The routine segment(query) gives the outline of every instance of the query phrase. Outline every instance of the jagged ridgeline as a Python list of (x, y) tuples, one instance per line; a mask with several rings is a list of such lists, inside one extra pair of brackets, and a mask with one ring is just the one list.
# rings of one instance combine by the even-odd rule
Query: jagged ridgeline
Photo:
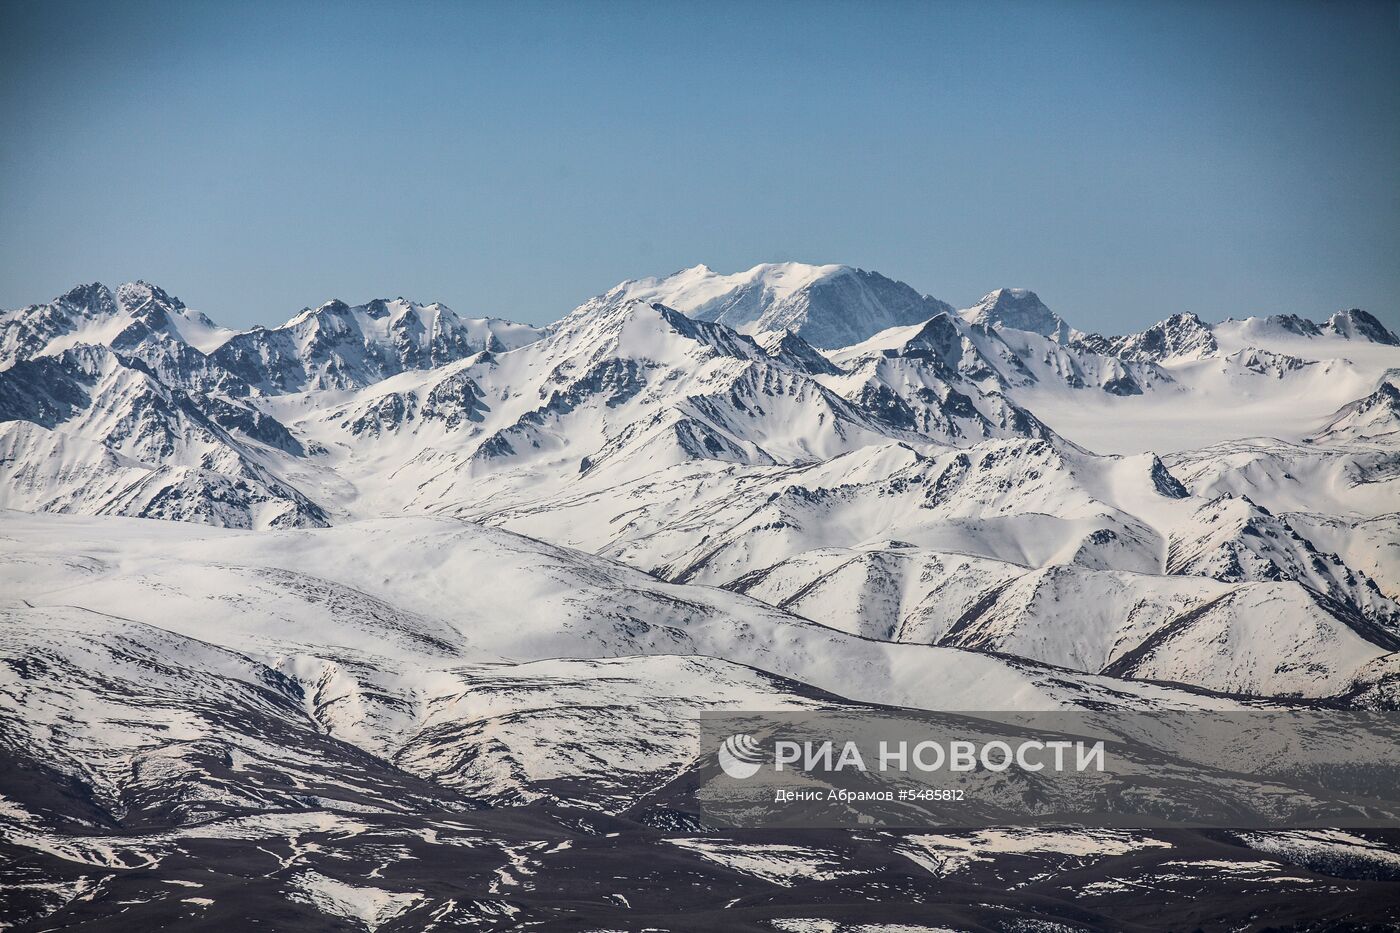
[[(438, 515), (471, 520), (621, 563), (676, 583), (722, 586), (838, 630), (884, 641), (988, 650), (1090, 673), (1108, 671), (1257, 696), (1330, 696), (1350, 690), (1390, 651), (1397, 610), (1396, 536), (1397, 338), (1363, 310), (1341, 311), (1320, 325), (1290, 314), (1210, 324), (1185, 313), (1124, 337), (1081, 333), (1026, 289), (997, 289), (963, 312), (897, 281), (850, 267), (784, 263), (724, 276), (699, 266), (664, 277), (625, 282), (544, 328), (458, 315), (445, 306), (397, 299), (306, 308), (282, 326), (232, 333), (153, 285), (89, 286), (0, 317), (0, 438), (3, 505), (24, 511), (171, 519), (239, 529), (321, 528), (379, 516)], [(1260, 603), (1273, 607), (1268, 637), (1250, 632)], [(1059, 619), (1061, 606), (1078, 605), (1080, 618)], [(1302, 651), (1308, 664), (1280, 664)]]
[[(28, 891), (19, 920), (72, 908), (135, 865), (180, 866), (238, 838), (270, 906), (331, 914), (373, 927), (423, 909), (440, 923), (517, 923), (556, 916), (516, 898), (539, 872), (581, 873), (612, 826), (696, 829), (656, 794), (697, 766), (692, 715), (714, 709), (1181, 709), (1319, 705), (1393, 709), (1400, 700), (1400, 341), (1373, 316), (1353, 308), (1319, 323), (1287, 314), (1211, 322), (1183, 313), (1129, 335), (1084, 333), (1026, 289), (998, 289), (963, 311), (872, 271), (785, 262), (724, 276), (702, 266), (622, 284), (540, 328), (396, 298), (302, 310), (281, 326), (230, 332), (152, 284), (92, 285), (0, 316), (0, 507), (4, 508), (3, 730), (8, 761), (0, 821), (58, 882)], [(919, 897), (967, 871), (1034, 874), (1047, 857), (1104, 866), (1103, 884), (1156, 858), (1217, 864), (1325, 850), (1389, 865), (1355, 838), (1164, 841), (1134, 834), (1053, 834), (993, 839), (1014, 861), (968, 869), (957, 841), (677, 842), (646, 836), (612, 844), (611, 878), (637, 875), (623, 900), (647, 898), (646, 865), (686, 889), (697, 877), (764, 899), (799, 883), (859, 884), (911, 865)], [(468, 900), (394, 880), (392, 858), (413, 858), (496, 879)], [(377, 883), (337, 881), (337, 844)], [(483, 823), (482, 807), (526, 806), (527, 815)], [(1247, 883), (1212, 867), (1196, 886)], [(1259, 883), (1295, 883), (1254, 868)]]

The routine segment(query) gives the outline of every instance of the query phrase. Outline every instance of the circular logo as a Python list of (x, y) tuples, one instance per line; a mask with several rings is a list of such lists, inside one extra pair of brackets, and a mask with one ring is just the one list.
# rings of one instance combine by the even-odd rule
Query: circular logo
[(749, 734), (737, 734), (729, 737), (719, 746), (718, 755), (720, 765), (725, 774), (734, 779), (745, 779), (753, 776), (760, 770), (762, 761), (762, 748)]

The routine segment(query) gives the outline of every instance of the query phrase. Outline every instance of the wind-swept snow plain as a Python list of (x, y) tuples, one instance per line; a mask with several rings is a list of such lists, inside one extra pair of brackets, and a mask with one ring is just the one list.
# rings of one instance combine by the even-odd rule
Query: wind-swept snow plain
[(998, 289), (964, 312), (874, 272), (785, 262), (724, 276), (703, 267), (624, 283), (541, 329), (400, 299), (307, 308), (280, 327), (229, 332), (153, 285), (82, 286), (53, 301), (0, 314), (0, 823), (6, 860), (3, 923), (22, 928), (237, 925), (274, 910), (288, 929), (509, 929), (580, 921), (585, 928), (691, 928), (786, 928), (1175, 929), (1159, 907), (1193, 898), (1192, 926), (1243, 927), (1261, 913), (1326, 925), (1396, 920), (1394, 841), (1384, 834), (860, 833), (721, 834), (698, 823), (665, 792), (700, 760), (695, 715), (718, 710), (1192, 710), (1257, 706), (1395, 709), (1400, 694), (1400, 341), (1363, 310), (1316, 322), (1286, 314), (1210, 323), (1185, 313), (1126, 336), (1083, 333), (1025, 289)]

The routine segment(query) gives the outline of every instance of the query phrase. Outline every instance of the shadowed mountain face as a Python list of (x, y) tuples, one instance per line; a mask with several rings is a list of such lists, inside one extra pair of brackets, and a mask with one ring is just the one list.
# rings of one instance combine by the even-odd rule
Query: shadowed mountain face
[(1393, 926), (1400, 861), (1393, 835), (1325, 830), (1269, 833), (719, 831), (685, 809), (700, 755), (693, 718), (714, 710), (1234, 709), (1253, 704), (1395, 709), (1400, 681), (1400, 418), (1397, 340), (1365, 311), (1340, 312), (1322, 324), (1287, 315), (1209, 323), (1186, 313), (1124, 337), (1080, 333), (1026, 289), (1000, 289), (962, 312), (875, 272), (788, 262), (723, 276), (703, 267), (622, 284), (541, 330), (400, 299), (306, 309), (283, 326), (231, 333), (153, 285), (85, 286), (0, 320), (0, 742), (0, 834), (8, 860), (0, 922), (19, 929), (236, 926), (274, 918), (279, 929), (619, 928), (799, 930), (1247, 928), (1254, 920), (1337, 929)]
[(971, 323), (980, 324), (1036, 333), (1053, 339), (1060, 343), (1067, 343), (1071, 336), (1071, 328), (1043, 303), (1035, 293), (1024, 289), (1009, 289), (1003, 288), (987, 294), (973, 307), (959, 313)]

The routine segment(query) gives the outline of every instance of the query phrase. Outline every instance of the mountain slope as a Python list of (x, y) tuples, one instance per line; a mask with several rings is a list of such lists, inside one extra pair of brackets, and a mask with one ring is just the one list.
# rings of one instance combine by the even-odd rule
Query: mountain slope
[(1172, 534), (1167, 567), (1168, 573), (1204, 576), (1228, 582), (1295, 580), (1364, 616), (1390, 625), (1400, 620), (1400, 606), (1384, 596), (1375, 583), (1363, 573), (1347, 567), (1336, 553), (1324, 553), (1291, 526), (1286, 518), (1275, 516), (1244, 497), (1225, 496), (1208, 502)]
[[(505, 667), (553, 658), (596, 659), (682, 655), (721, 658), (730, 664), (684, 663), (646, 689), (654, 698), (675, 690), (674, 674), (687, 669), (691, 683), (671, 696), (742, 702), (757, 690), (770, 702), (789, 692), (800, 706), (833, 687), (870, 701), (937, 709), (972, 702), (1058, 707), (1091, 704), (1109, 693), (1142, 707), (1196, 705), (1190, 694), (1146, 685), (1139, 687), (943, 648), (862, 640), (721, 590), (664, 583), (606, 560), (456, 520), (413, 518), (363, 522), (332, 529), (246, 534), (188, 524), (10, 514), (0, 571), (15, 608), (70, 618), (86, 612), (95, 631), (115, 625), (129, 638), (164, 640), (171, 657), (204, 668), (212, 656), (258, 682), (275, 682), (279, 694), (330, 735), (380, 758), (448, 756), (449, 745), (425, 742), (421, 732), (487, 716), (509, 697), (491, 695), (481, 678), (536, 678), (529, 668), (514, 674)], [(570, 703), (571, 679), (560, 670), (556, 695), (540, 684), (516, 698), (543, 712)], [(575, 665), (579, 677), (604, 676), (627, 667)], [(732, 668), (736, 664), (767, 671), (787, 681), (758, 678)], [(471, 747), (470, 729), (451, 748)], [(97, 542), (121, 546), (104, 558)]]
[(1385, 381), (1373, 393), (1341, 407), (1328, 421), (1326, 425), (1309, 438), (1313, 443), (1358, 443), (1374, 445), (1396, 445), (1400, 440), (1400, 390), (1393, 382)]
[(1172, 316), (1139, 333), (1113, 338), (1102, 338), (1092, 334), (1080, 341), (1092, 350), (1132, 361), (1164, 362), (1176, 359), (1202, 358), (1213, 355), (1220, 349), (1210, 326), (1190, 312)]
[[(998, 290), (967, 317), (942, 311), (824, 354), (792, 329), (760, 329), (762, 315), (801, 309), (808, 324), (831, 311), (870, 323), (866, 302), (822, 290), (850, 270), (776, 265), (731, 278), (700, 270), (626, 287), (587, 303), (542, 333), (475, 330), (440, 306), (380, 301), (353, 308), (335, 301), (275, 329), (230, 336), (208, 356), (184, 339), (182, 306), (157, 289), (79, 290), (63, 307), (122, 324), (153, 363), (103, 347), (64, 346), (61, 333), (0, 373), (6, 504), (26, 509), (173, 518), (245, 529), (328, 524), (365, 516), (429, 513), (465, 517), (604, 556), (683, 585), (722, 585), (879, 641), (961, 644), (1097, 672), (1182, 613), (1254, 583), (1300, 583), (1279, 597), (1308, 620), (1313, 592), (1323, 616), (1389, 626), (1395, 617), (1390, 564), (1342, 542), (1347, 528), (1385, 535), (1385, 499), (1393, 483), (1385, 388), (1337, 412), (1307, 444), (1261, 439), (1156, 456), (1103, 457), (1075, 443), (1074, 409), (1121, 433), (1145, 409), (1177, 408), (1192, 418), (1214, 416), (1207, 400), (1238, 395), (1278, 400), (1348, 391), (1394, 357), (1394, 349), (1287, 315), (1210, 325), (1185, 315), (1124, 339), (1075, 333), (1028, 291)], [(1079, 590), (1133, 615), (1126, 630), (1083, 616), (1078, 630), (1047, 641), (1028, 636)], [(621, 297), (630, 289), (660, 291), (705, 315), (752, 324), (756, 339), (717, 321), (697, 320), (661, 303)], [(201, 389), (160, 350), (196, 355), (225, 382)], [(1325, 357), (1344, 344), (1355, 360)]]
[(162, 341), (181, 343), (207, 354), (234, 333), (217, 326), (204, 315), (190, 309), (161, 289), (140, 281), (121, 285), (115, 293), (100, 283), (79, 286), (48, 303), (0, 313), (0, 368), (37, 356), (51, 355), (80, 344), (104, 345), (130, 353), (143, 344)]
[(9, 480), (0, 495), (5, 507), (181, 519), (238, 527), (326, 524), (327, 514), (281, 476), (279, 466), (304, 451), (282, 424), (246, 403), (168, 387), (141, 362), (92, 346), (82, 346), (24, 361), (0, 372), (0, 441), (7, 454), (0, 467)]
[(1375, 317), (1364, 310), (1354, 308), (1334, 313), (1319, 329), (1323, 332), (1329, 332), (1344, 338), (1354, 340), (1363, 340), (1390, 346), (1400, 346), (1400, 338), (1386, 328)]
[(985, 928), (1166, 929), (1188, 899), (1196, 926), (1231, 928), (1318, 918), (1385, 926), (1394, 853), (1370, 838), (1040, 832), (727, 834), (706, 828), (685, 801), (706, 766), (695, 717), (717, 710), (1088, 710), (1393, 709), (1400, 705), (1400, 478), (1391, 373), (1400, 358), (1384, 327), (1355, 310), (1321, 325), (1290, 314), (1211, 324), (1183, 315), (1123, 338), (1078, 333), (1026, 291), (995, 291), (967, 317), (872, 272), (781, 264), (723, 277), (702, 268), (621, 286), (539, 332), (400, 300), (309, 309), (283, 327), (228, 334), (153, 286), (93, 287), (0, 318), (0, 507), (0, 565), (0, 852), (6, 861), (0, 925), (244, 928), (255, 922), (295, 928), (663, 928), (687, 908), (696, 927), (765, 929), (889, 923)]
[(206, 355), (234, 334), (155, 286), (140, 281), (121, 285), (114, 293), (99, 283), (77, 287), (48, 303), (0, 313), (0, 371), (30, 359), (59, 355), (82, 344), (109, 348), (143, 363), (168, 384), (204, 390), (219, 390), (240, 396), (248, 391), (236, 378), (210, 361)]
[[(1349, 688), (1359, 670), (1396, 650), (1400, 641), (1391, 633), (1328, 605), (1324, 599), (1300, 601), (1292, 597), (1299, 584), (1258, 584), (1234, 590), (1179, 617), (1104, 669), (1107, 674), (1168, 681), (1189, 677), (1200, 678), (1227, 692), (1258, 695), (1315, 697), (1333, 694)], [(1242, 653), (1231, 649), (1246, 643), (1255, 649)]]

